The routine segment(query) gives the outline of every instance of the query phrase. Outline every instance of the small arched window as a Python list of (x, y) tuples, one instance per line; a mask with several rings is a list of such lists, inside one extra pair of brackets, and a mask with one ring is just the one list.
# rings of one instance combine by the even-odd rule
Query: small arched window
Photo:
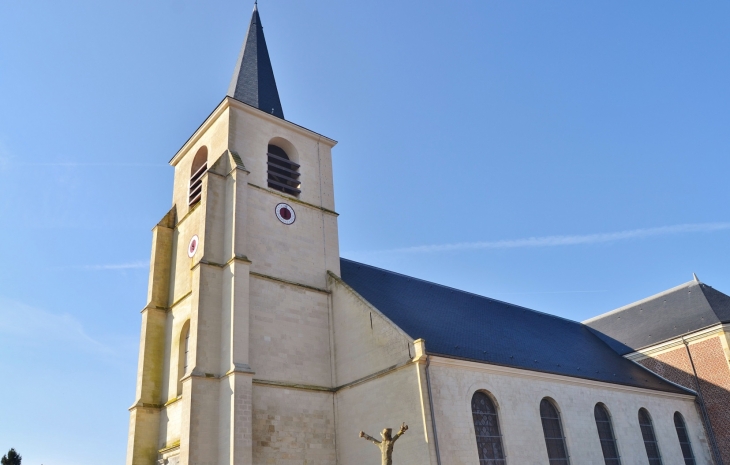
[(559, 412), (551, 401), (544, 397), (540, 404), (540, 412), (549, 461), (550, 465), (569, 465), (567, 449)]
[(620, 465), (620, 462), (617, 445), (614, 434), (609, 413), (605, 405), (599, 403), (594, 406), (594, 414), (604, 459), (606, 465)]
[(651, 418), (647, 410), (641, 407), (638, 414), (639, 422), (644, 443), (650, 465), (662, 465), (662, 461)]
[(295, 196), (299, 195), (301, 191), (300, 188), (301, 184), (298, 179), (300, 175), (298, 171), (300, 166), (292, 161), (285, 151), (280, 146), (269, 144), (267, 156), (268, 156), (267, 164), (268, 186), (273, 189)]
[(488, 395), (483, 392), (477, 392), (473, 395), (471, 403), (473, 419), (480, 462), (480, 465), (502, 465), (506, 463), (504, 453), (498, 421), (497, 411), (493, 402)]
[(180, 335), (179, 346), (177, 392), (178, 396), (182, 394), (182, 379), (188, 371), (190, 360), (190, 323), (188, 320), (183, 326)]
[(192, 206), (196, 204), (200, 201), (202, 194), (202, 178), (207, 170), (207, 165), (208, 151), (206, 146), (202, 146), (197, 152), (193, 160), (191, 167), (191, 174), (189, 186), (189, 206)]
[(685, 465), (694, 465), (696, 464), (685, 422), (681, 413), (675, 411), (674, 418), (674, 422), (684, 459)]

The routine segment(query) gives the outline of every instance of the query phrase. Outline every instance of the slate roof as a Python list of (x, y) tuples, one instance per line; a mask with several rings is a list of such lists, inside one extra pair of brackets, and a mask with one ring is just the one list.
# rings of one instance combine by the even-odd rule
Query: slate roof
[(587, 327), (580, 323), (396, 273), (341, 258), (341, 279), (414, 339), (425, 338), (428, 353), (442, 356), (611, 383), (684, 394), (692, 392), (668, 382), (621, 356), (604, 343)]
[(718, 324), (730, 322), (730, 297), (697, 280), (694, 280), (658, 294), (585, 321), (583, 322), (616, 351), (622, 355)]
[(283, 119), (284, 115), (278, 92), (257, 6), (255, 4), (246, 38), (240, 52), (227, 95), (240, 101)]

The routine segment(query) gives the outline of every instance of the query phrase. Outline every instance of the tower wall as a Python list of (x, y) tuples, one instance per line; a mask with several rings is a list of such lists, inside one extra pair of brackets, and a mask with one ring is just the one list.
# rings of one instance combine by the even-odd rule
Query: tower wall
[[(333, 141), (234, 100), (226, 98), (170, 162), (175, 168), (173, 209), (164, 228), (156, 229), (150, 285), (150, 303), (144, 311), (137, 400), (131, 416), (128, 465), (150, 465), (161, 459), (162, 463), (200, 465), (257, 463), (255, 456), (269, 463), (284, 463), (302, 454), (302, 449), (317, 443), (316, 451), (304, 453), (317, 463), (334, 463), (334, 413), (327, 271), (339, 273), (337, 216), (334, 210), (331, 159)], [(267, 187), (267, 144), (282, 145), (300, 167), (302, 192), (297, 198)], [(187, 206), (193, 159), (203, 145), (208, 150), (207, 173), (202, 176), (202, 197), (197, 205)], [(277, 219), (274, 208), (283, 201), (297, 214), (294, 223), (288, 226)], [(199, 247), (191, 259), (188, 255), (191, 237), (199, 236)], [(183, 370), (185, 355), (185, 330), (189, 327), (187, 370)], [(302, 384), (315, 389), (299, 389)]]

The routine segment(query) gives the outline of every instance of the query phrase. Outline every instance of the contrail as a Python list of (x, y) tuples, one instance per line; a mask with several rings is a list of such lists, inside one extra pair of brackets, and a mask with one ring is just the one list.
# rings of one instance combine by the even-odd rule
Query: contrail
[(36, 166), (41, 167), (45, 166), (52, 167), (127, 167), (169, 167), (169, 164), (159, 163), (117, 163), (93, 162), (89, 163), (79, 162), (58, 162), (36, 163), (12, 163), (8, 162), (7, 165), (24, 166)]
[(380, 251), (391, 253), (415, 253), (470, 250), (491, 249), (532, 248), (608, 243), (626, 240), (678, 234), (721, 231), (730, 229), (730, 222), (686, 224), (630, 230), (616, 232), (581, 235), (560, 235), (491, 241), (466, 242), (445, 244), (436, 244), (408, 247)]
[(83, 266), (82, 269), (93, 270), (112, 270), (135, 269), (139, 269), (146, 268), (150, 265), (146, 262), (142, 261), (126, 263), (117, 264), (95, 265), (91, 265)]

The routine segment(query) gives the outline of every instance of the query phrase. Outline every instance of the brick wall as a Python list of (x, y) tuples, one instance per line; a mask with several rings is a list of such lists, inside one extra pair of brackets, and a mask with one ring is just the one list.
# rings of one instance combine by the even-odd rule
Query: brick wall
[[(730, 463), (730, 371), (721, 339), (725, 335), (719, 335), (693, 343), (689, 346), (698, 376), (700, 380), (700, 385), (710, 420), (724, 463)], [(681, 346), (639, 361), (641, 365), (676, 383), (694, 390), (697, 389), (689, 357), (685, 347)]]

